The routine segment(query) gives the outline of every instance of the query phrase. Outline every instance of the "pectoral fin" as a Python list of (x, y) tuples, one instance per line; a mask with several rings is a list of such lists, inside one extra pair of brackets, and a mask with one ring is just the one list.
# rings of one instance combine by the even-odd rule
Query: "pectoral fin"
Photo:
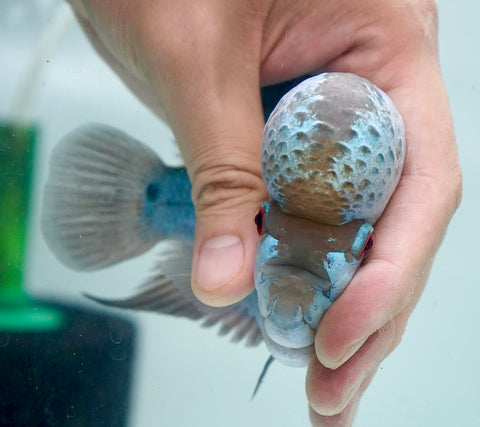
[(168, 242), (169, 249), (163, 252), (153, 275), (140, 287), (139, 292), (129, 298), (117, 300), (109, 300), (86, 295), (91, 299), (107, 306), (160, 313), (197, 320), (203, 319), (202, 326), (207, 327), (220, 324), (219, 334), (223, 335), (233, 332), (232, 341), (236, 342), (244, 340), (247, 346), (257, 346), (262, 340), (262, 335), (255, 318), (258, 312), (256, 291), (240, 302), (226, 307), (211, 307), (200, 302), (192, 292), (190, 284), (190, 266), (192, 255), (191, 245), (183, 242)]

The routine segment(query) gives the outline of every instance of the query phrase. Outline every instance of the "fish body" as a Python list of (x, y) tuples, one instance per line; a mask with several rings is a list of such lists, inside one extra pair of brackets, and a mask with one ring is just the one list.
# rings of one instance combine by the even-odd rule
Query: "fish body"
[(191, 289), (190, 280), (195, 220), (194, 207), (190, 196), (191, 186), (185, 167), (167, 167), (150, 148), (117, 129), (99, 124), (83, 125), (65, 136), (55, 148), (50, 159), (49, 175), (44, 194), (42, 217), (42, 231), (49, 248), (63, 264), (77, 271), (93, 271), (111, 266), (144, 253), (159, 242), (168, 242), (162, 249), (154, 273), (133, 297), (122, 300), (104, 300), (90, 296), (93, 300), (114, 307), (151, 311), (203, 321), (204, 326), (221, 325), (219, 333), (224, 334), (234, 330), (232, 341), (244, 340), (249, 347), (261, 343), (262, 333), (258, 326), (259, 316), (256, 291), (238, 303), (224, 308), (210, 307), (197, 300)]
[(366, 80), (352, 74), (326, 73), (308, 79), (296, 86), (282, 98), (271, 114), (264, 131), (262, 162), (264, 181), (272, 200), (264, 203), (256, 220), (260, 234), (255, 266), (255, 290), (243, 300), (228, 307), (209, 307), (196, 300), (190, 288), (190, 275), (195, 217), (190, 194), (191, 187), (185, 168), (172, 168), (165, 165), (152, 150), (127, 135), (109, 127), (98, 125), (83, 127), (64, 138), (52, 155), (45, 194), (42, 227), (47, 244), (63, 263), (77, 270), (96, 270), (139, 255), (161, 241), (170, 241), (152, 276), (138, 294), (124, 300), (110, 301), (93, 299), (112, 306), (155, 311), (197, 319), (203, 318), (206, 326), (221, 323), (220, 334), (234, 330), (233, 339), (255, 345), (264, 340), (274, 358), (290, 366), (304, 366), (312, 356), (315, 331), (324, 313), (346, 287), (360, 265), (372, 241), (373, 226), (385, 207), (398, 182), (403, 165), (404, 147), (403, 123), (393, 104), (385, 94)]

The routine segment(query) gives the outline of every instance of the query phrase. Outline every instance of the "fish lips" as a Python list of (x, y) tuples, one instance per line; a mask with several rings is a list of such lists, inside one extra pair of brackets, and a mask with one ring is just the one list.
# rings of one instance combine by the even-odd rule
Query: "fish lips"
[(265, 332), (271, 340), (282, 347), (295, 348), (301, 348), (313, 344), (316, 329), (325, 312), (332, 303), (324, 294), (331, 285), (318, 276), (295, 266), (271, 265), (266, 264), (259, 268), (257, 278), (257, 290), (260, 313), (264, 319), (264, 326)]
[(311, 358), (315, 351), (314, 344), (300, 348), (293, 348), (282, 346), (274, 341), (264, 332), (264, 339), (267, 347), (272, 356), (278, 361), (283, 364), (287, 366), (294, 367), (303, 367), (307, 366)]

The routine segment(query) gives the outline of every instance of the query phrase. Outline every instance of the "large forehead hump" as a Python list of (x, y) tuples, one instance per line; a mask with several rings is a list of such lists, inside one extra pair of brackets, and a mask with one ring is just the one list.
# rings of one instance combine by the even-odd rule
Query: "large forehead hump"
[(393, 104), (386, 94), (366, 80), (352, 74), (328, 73), (304, 81), (282, 98), (270, 117), (265, 128), (262, 161), (264, 179), (270, 194), (286, 212), (324, 223), (342, 224), (357, 218), (374, 222), (381, 213), (398, 181), (403, 163), (404, 151), (403, 122)]

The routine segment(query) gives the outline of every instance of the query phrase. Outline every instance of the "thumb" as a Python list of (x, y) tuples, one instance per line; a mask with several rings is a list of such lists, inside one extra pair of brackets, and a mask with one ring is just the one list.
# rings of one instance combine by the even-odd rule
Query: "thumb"
[[(227, 305), (243, 298), (253, 289), (253, 262), (258, 238), (254, 221), (259, 205), (267, 196), (261, 176), (261, 141), (264, 122), (260, 99), (259, 80), (260, 59), (263, 24), (269, 5), (265, 3), (265, 10), (254, 2), (184, 2), (154, 3), (147, 0), (136, 2), (134, 15), (128, 1), (112, 2), (72, 1), (79, 14), (91, 20), (94, 26), (84, 23), (100, 51), (139, 97), (156, 112), (168, 121), (178, 141), (192, 184), (192, 196), (196, 211), (196, 225), (192, 274), (192, 288), (198, 298), (209, 305)], [(89, 7), (81, 8), (85, 2)]]
[(252, 83), (250, 96), (243, 91), (239, 94), (234, 87), (228, 97), (209, 103), (208, 111), (204, 111), (186, 126), (190, 135), (183, 135), (181, 146), (192, 183), (192, 198), (195, 205), (196, 223), (192, 272), (192, 289), (196, 296), (205, 303), (217, 306), (230, 304), (244, 298), (253, 288), (253, 266), (258, 237), (254, 219), (261, 202), (268, 198), (261, 175), (261, 144), (264, 122), (258, 86)]

